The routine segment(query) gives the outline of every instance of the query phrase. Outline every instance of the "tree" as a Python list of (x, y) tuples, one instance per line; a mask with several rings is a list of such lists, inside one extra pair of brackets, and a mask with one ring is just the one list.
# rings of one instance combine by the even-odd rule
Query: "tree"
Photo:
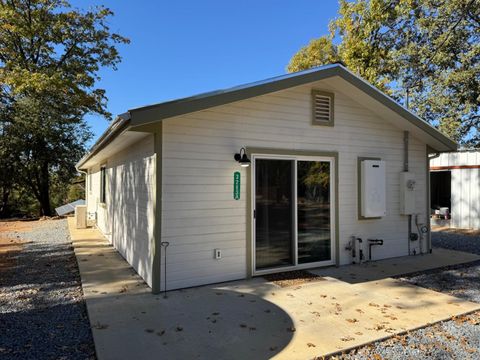
[(4, 110), (0, 124), (3, 136), (8, 136), (20, 151), (20, 160), (15, 172), (15, 182), (29, 188), (40, 204), (41, 215), (51, 215), (50, 190), (52, 174), (64, 181), (69, 181), (75, 172), (74, 165), (84, 151), (84, 143), (92, 136), (83, 118), (87, 113), (98, 113), (110, 119), (106, 106), (105, 90), (95, 87), (99, 77), (98, 72), (101, 67), (115, 67), (121, 61), (116, 45), (129, 42), (126, 38), (111, 32), (107, 24), (107, 19), (114, 14), (107, 8), (99, 6), (88, 11), (74, 10), (66, 0), (22, 0), (14, 1), (0, 0), (0, 103)]
[(457, 141), (470, 146), (480, 146), (480, 0), (362, 0), (352, 1), (340, 0), (339, 17), (331, 22), (329, 40), (333, 45), (337, 39), (336, 51), (339, 57), (350, 69), (416, 112), (423, 118)]
[(330, 38), (326, 36), (321, 37), (310, 41), (308, 45), (302, 48), (293, 56), (288, 65), (287, 70), (290, 72), (294, 72), (309, 69), (309, 68), (336, 62), (340, 60), (336, 47), (332, 42)]

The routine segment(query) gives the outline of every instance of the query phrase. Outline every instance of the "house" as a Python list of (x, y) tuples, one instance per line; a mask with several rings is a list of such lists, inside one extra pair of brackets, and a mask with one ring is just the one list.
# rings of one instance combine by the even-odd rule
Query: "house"
[(87, 211), (92, 220), (115, 247), (157, 293), (165, 287), (165, 267), (167, 289), (174, 289), (245, 278), (275, 272), (388, 258), (430, 251), (429, 222), (429, 154), (456, 150), (456, 143), (338, 63), (317, 68), (236, 87), (130, 110), (118, 117), (77, 165), (78, 169), (87, 173)]
[(437, 225), (444, 225), (455, 228), (472, 229), (480, 229), (480, 150), (463, 150), (455, 152), (442, 153), (432, 157), (430, 163), (432, 222)]

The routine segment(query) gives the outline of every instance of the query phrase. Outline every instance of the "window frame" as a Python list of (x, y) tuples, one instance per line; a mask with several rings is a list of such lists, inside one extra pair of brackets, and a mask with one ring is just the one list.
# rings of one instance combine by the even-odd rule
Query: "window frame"
[(106, 185), (107, 181), (106, 164), (100, 166), (100, 203), (102, 204), (106, 204)]

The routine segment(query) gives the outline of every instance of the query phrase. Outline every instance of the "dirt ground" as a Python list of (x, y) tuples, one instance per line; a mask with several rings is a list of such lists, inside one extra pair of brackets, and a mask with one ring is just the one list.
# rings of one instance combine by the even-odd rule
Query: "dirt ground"
[(0, 221), (0, 271), (2, 271), (8, 267), (11, 266), (14, 261), (14, 255), (22, 250), (25, 240), (18, 235), (14, 237), (10, 236), (3, 235), (8, 232), (10, 233), (14, 232), (24, 232), (31, 231), (33, 225), (29, 222), (23, 221)]
[(45, 218), (37, 221), (0, 221), (0, 359), (5, 360), (31, 359), (40, 360), (62, 359), (77, 360), (96, 360), (94, 344), (87, 312), (83, 296), (78, 268), (67, 228), (66, 220), (60, 219)]
[(439, 232), (452, 233), (461, 235), (474, 236), (480, 236), (480, 230), (470, 229), (459, 229), (446, 227), (438, 226), (432, 226), (432, 231), (435, 232)]

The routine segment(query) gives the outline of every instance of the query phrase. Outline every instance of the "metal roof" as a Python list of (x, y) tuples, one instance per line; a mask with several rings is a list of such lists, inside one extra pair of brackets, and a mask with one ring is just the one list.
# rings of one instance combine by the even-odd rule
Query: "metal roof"
[(85, 205), (85, 200), (81, 199), (76, 201), (75, 201), (56, 208), (55, 209), (55, 210), (59, 216), (62, 216), (71, 213), (75, 211), (75, 206), (80, 205)]
[[(350, 83), (431, 136), (451, 151), (457, 150), (457, 144), (449, 138), (412, 112), (404, 107), (369, 83), (350, 71), (342, 63), (334, 63), (298, 72), (283, 75), (226, 89), (208, 92), (192, 96), (131, 109), (126, 113), (122, 115), (121, 123), (124, 130), (139, 130), (145, 125), (155, 123), (164, 119), (210, 108), (254, 97), (337, 76)], [(77, 164), (77, 169), (119, 133), (109, 127), (89, 153)]]
[(298, 72), (292, 73), (234, 87), (227, 89), (204, 93), (193, 96), (146, 106), (129, 110), (131, 117), (131, 127), (140, 126), (160, 121), (167, 118), (205, 109), (270, 93), (336, 76), (340, 77), (361, 90), (427, 133), (446, 146), (449, 150), (457, 150), (457, 144), (418, 116), (398, 103), (393, 99), (360, 77), (350, 71), (340, 63), (334, 63)]

